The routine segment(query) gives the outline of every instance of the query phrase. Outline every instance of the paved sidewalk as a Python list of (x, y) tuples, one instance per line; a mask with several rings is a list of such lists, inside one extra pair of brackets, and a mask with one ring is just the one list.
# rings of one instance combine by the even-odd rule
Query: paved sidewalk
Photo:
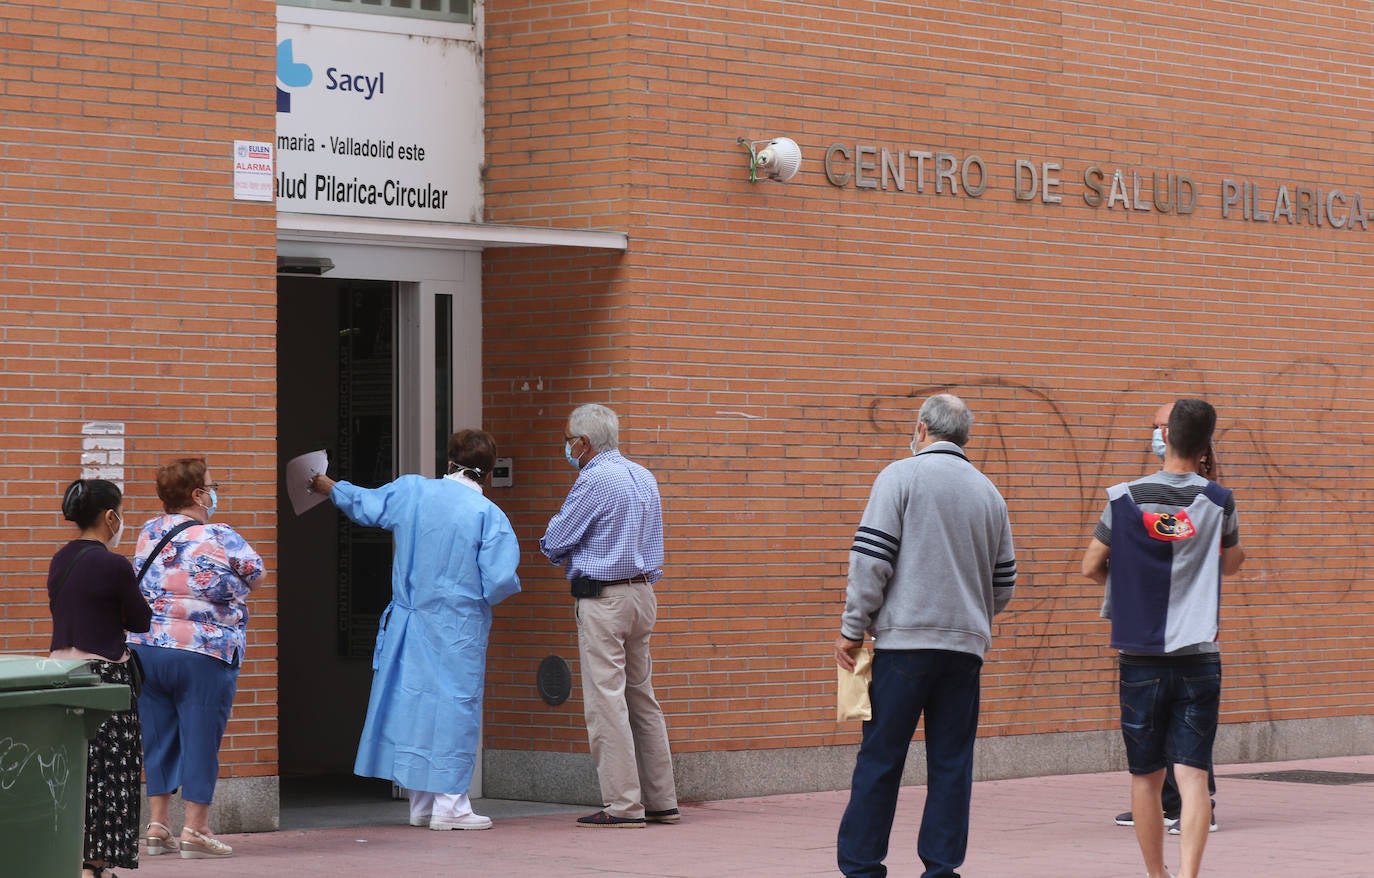
[[(522, 808), (518, 803), (483, 802), (478, 810), (496, 818), (493, 830), (437, 832), (395, 824), (401, 811), (386, 808), (375, 826), (225, 836), (237, 852), (230, 860), (184, 861), (174, 856), (144, 857), (139, 872), (122, 871), (122, 876), (218, 878), (431, 877), (475, 874), (503, 878), (747, 878), (834, 876), (835, 831), (848, 793), (829, 792), (710, 802), (684, 806), (682, 823), (634, 830), (576, 828), (572, 818), (591, 809), (540, 806), (541, 813), (501, 817)], [(1373, 755), (1283, 763), (1230, 765), (1218, 767), (1218, 833), (1211, 834), (1203, 865), (1207, 878), (1282, 878), (1317, 875), (1327, 878), (1366, 878), (1374, 874), (1374, 759)], [(1139, 878), (1143, 872), (1132, 829), (1114, 826), (1113, 815), (1127, 808), (1128, 776), (1122, 772), (978, 782), (974, 789), (970, 855), (962, 873), (967, 878)], [(888, 866), (893, 878), (916, 878), (921, 870), (915, 852), (915, 833), (924, 797), (924, 786), (903, 788)], [(1166, 840), (1166, 863), (1177, 868), (1177, 836)], [(1277, 772), (1299, 772), (1276, 780), (1242, 776)]]

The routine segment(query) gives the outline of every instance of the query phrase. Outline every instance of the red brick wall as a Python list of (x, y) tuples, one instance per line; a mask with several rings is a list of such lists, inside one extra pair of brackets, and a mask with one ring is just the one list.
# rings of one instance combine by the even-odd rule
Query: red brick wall
[[(1368, 325), (1374, 231), (1222, 216), (1223, 180), (1256, 182), (1270, 213), (1279, 186), (1338, 189), (1374, 208), (1374, 156), (1369, 149), (1374, 77), (1358, 47), (1369, 42), (1371, 21), (1340, 5), (1237, 11), (1223, 3), (949, 3), (852, 8), (852, 4), (649, 2), (629, 11), (611, 2), (492, 4), (488, 9), (488, 220), (629, 231), (626, 255), (490, 252), (485, 256), (486, 422), (518, 461), (517, 487), (500, 494), (526, 549), (525, 594), (498, 611), (487, 740), (494, 748), (582, 749), (580, 704), (549, 708), (533, 695), (532, 667), (547, 652), (575, 657), (575, 630), (559, 573), (538, 555), (535, 543), (574, 475), (561, 460), (562, 419), (578, 402), (605, 401), (621, 411), (623, 448), (661, 478), (669, 532), (655, 677), (678, 752), (853, 743), (858, 725), (834, 723), (831, 647), (842, 603), (847, 549), (874, 474), (906, 451), (916, 409), (927, 393), (948, 388), (968, 399), (978, 417), (969, 451), (1009, 498), (1021, 572), (1016, 603), (998, 623), (984, 678), (984, 735), (1111, 730), (1116, 722), (1112, 664), (1098, 590), (1076, 572), (1108, 485), (1150, 470), (1149, 419), (1160, 401), (1201, 394), (1219, 406), (1222, 482), (1235, 489), (1249, 564), (1225, 585), (1226, 724), (1374, 713), (1374, 608), (1368, 588), (1371, 475), (1363, 447), (1374, 389)], [(981, 156), (989, 175), (983, 195), (937, 193), (929, 170), (924, 191), (830, 185), (821, 161), (829, 145), (861, 146)], [(1083, 172), (1090, 167), (1188, 176), (1197, 186), (1197, 208), (1187, 215), (1087, 203)], [(742, 138), (757, 140), (790, 135), (806, 155), (794, 181), (748, 183)], [(1014, 198), (1016, 160), (1060, 163), (1060, 203)]]
[(50, 556), (73, 533), (58, 511), (63, 487), (82, 472), (81, 426), (93, 420), (126, 424), (125, 478), (128, 543), (120, 549), (131, 556), (135, 525), (160, 512), (153, 481), (157, 465), (178, 455), (204, 454), (222, 488), (221, 515), (264, 555), (270, 576), (251, 601), (250, 648), (221, 756), (224, 776), (276, 774), (275, 596), (271, 578), (275, 552), (275, 205), (233, 200), (232, 151), (235, 139), (272, 140), (275, 5), (262, 0), (230, 4), (209, 0), (170, 3), (88, 1), (56, 4), (14, 0), (0, 6), (0, 369), (0, 420), (6, 427), (1, 455), (4, 597), (0, 604), (0, 651), (46, 653), (51, 633), (44, 582)]
[[(1338, 6), (1235, 13), (1223, 4), (906, 4), (865, 11), (834, 4), (549, 3), (488, 6), (488, 221), (629, 231), (628, 254), (495, 250), (486, 257), (486, 424), (517, 460), (517, 487), (497, 492), (526, 545), (525, 594), (497, 610), (488, 745), (570, 751), (585, 748), (578, 700), (551, 709), (533, 695), (532, 669), (547, 652), (575, 656), (574, 624), (560, 575), (534, 549), (574, 474), (561, 460), (561, 423), (574, 404), (600, 399), (622, 412), (625, 452), (654, 468), (663, 485), (669, 532), (656, 677), (679, 752), (853, 743), (855, 728), (832, 723), (830, 655), (849, 541), (874, 473), (905, 450), (916, 404), (934, 388), (963, 393), (980, 416), (970, 449), (1011, 501), (1022, 572), (1020, 598), (999, 626), (984, 681), (986, 735), (1113, 728), (1112, 670), (1096, 590), (1075, 574), (1106, 484), (1146, 470), (1149, 416), (1161, 398), (1202, 393), (1220, 406), (1222, 479), (1236, 490), (1251, 563), (1226, 587), (1227, 723), (1327, 717), (1374, 712), (1374, 610), (1366, 587), (1369, 475), (1361, 444), (1370, 422), (1367, 305), (1371, 232), (1221, 217), (1222, 180), (1259, 182), (1264, 201), (1281, 185), (1357, 191), (1371, 177), (1369, 21)], [(275, 243), (272, 205), (233, 201), (229, 152), (234, 139), (271, 139), (274, 4), (18, 3), (0, 5), (0, 342), (5, 599), (0, 604), (0, 651), (43, 652), (49, 636), (43, 582), (49, 555), (70, 533), (56, 510), (61, 487), (79, 472), (84, 422), (123, 421), (131, 522), (156, 514), (153, 469), (174, 454), (206, 453), (226, 488), (223, 513), (267, 558), (270, 580), (254, 600), (250, 655), (223, 753), (226, 775), (275, 774)], [(982, 195), (830, 185), (821, 159), (830, 144), (980, 155), (990, 172)], [(1198, 209), (1185, 217), (1086, 204), (1081, 175), (1086, 167), (1183, 173), (1199, 185)], [(807, 158), (796, 180), (748, 184), (740, 138), (782, 135), (798, 140)], [(1062, 164), (1062, 204), (1013, 198), (1015, 160)]]

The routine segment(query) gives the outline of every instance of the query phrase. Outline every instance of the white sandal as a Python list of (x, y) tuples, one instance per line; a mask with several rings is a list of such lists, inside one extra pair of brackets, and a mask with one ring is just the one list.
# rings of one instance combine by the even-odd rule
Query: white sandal
[(184, 827), (183, 832), (189, 834), (190, 838), (183, 836), (180, 840), (180, 850), (182, 859), (219, 858), (232, 856), (233, 850), (231, 846), (217, 839), (201, 833), (189, 827)]
[[(154, 856), (169, 853), (175, 853), (180, 849), (177, 839), (166, 825), (159, 822), (150, 822), (145, 833), (146, 856)], [(151, 833), (155, 827), (165, 833), (165, 837), (156, 836)]]

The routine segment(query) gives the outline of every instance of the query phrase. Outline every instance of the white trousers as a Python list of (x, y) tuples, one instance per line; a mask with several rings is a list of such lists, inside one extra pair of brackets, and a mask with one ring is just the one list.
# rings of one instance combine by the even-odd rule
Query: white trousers
[(448, 794), (419, 791), (409, 791), (410, 813), (412, 821), (431, 817), (454, 818), (470, 814), (473, 810), (467, 794)]

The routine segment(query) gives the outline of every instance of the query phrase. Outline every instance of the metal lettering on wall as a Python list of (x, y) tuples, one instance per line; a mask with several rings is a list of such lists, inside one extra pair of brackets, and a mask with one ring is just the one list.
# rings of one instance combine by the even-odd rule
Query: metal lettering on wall
[(1002, 178), (978, 155), (905, 147), (834, 143), (825, 150), (824, 173), (831, 186), (867, 191), (891, 191), (954, 197), (982, 198), (989, 189), (1008, 192), (1014, 202), (1062, 205), (1076, 198), (1090, 208), (1186, 216), (1203, 207), (1225, 219), (1367, 232), (1374, 221), (1374, 197), (1367, 207), (1361, 192), (1317, 184), (1228, 178), (1209, 184), (1187, 173), (1169, 168), (1107, 167), (1093, 162), (1074, 172), (1061, 161), (1015, 158)]

